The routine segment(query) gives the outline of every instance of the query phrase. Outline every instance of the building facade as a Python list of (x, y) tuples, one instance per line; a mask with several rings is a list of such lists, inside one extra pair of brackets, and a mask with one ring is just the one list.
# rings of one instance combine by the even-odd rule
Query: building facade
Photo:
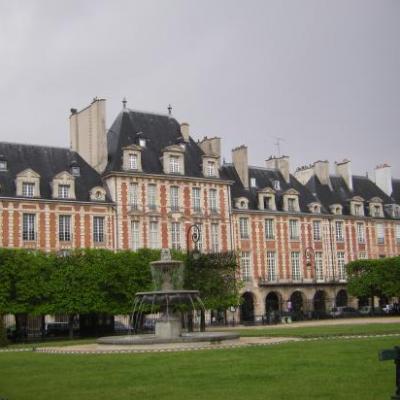
[(400, 254), (400, 180), (392, 179), (389, 165), (376, 167), (374, 179), (351, 175), (351, 162), (346, 160), (335, 164), (335, 173), (331, 175), (328, 161), (319, 161), (290, 173), (289, 157), (270, 157), (264, 167), (249, 166), (246, 145), (232, 150), (232, 163), (221, 163), (221, 142), (219, 138), (206, 138), (196, 143), (191, 137), (188, 123), (179, 124), (172, 116), (138, 112), (124, 107), (107, 131), (105, 119), (105, 99), (96, 99), (82, 111), (70, 110), (70, 149), (4, 143), (0, 143), (0, 243), (2, 247), (35, 249), (63, 252), (82, 247), (99, 247), (113, 250), (166, 247), (185, 250), (193, 244), (188, 238), (194, 224), (200, 228), (201, 234), (198, 246), (203, 252), (236, 251), (240, 261), (240, 277), (243, 281), (243, 303), (240, 316), (244, 320), (252, 320), (273, 311), (291, 311), (301, 313), (324, 312), (333, 305), (356, 303), (346, 292), (346, 263), (359, 258), (377, 258)]

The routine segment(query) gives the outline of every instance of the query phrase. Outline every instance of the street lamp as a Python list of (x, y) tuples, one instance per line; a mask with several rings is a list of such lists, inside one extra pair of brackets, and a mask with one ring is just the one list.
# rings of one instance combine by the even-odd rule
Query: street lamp
[(187, 254), (189, 254), (190, 249), (189, 246), (190, 238), (194, 246), (193, 255), (193, 259), (197, 260), (200, 256), (200, 252), (198, 246), (198, 242), (200, 241), (201, 237), (201, 231), (200, 227), (196, 224), (192, 224), (187, 230), (186, 241)]

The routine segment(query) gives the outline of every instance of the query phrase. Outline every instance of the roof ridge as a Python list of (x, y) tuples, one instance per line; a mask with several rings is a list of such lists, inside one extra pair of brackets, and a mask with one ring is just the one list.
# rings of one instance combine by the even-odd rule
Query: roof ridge
[(59, 149), (66, 150), (72, 153), (76, 153), (76, 151), (72, 150), (71, 149), (67, 147), (53, 146), (37, 144), (31, 144), (14, 142), (4, 141), (0, 141), (0, 145), (2, 144), (6, 144), (22, 146), (27, 147), (38, 147), (55, 149)]
[(167, 118), (176, 120), (178, 122), (175, 117), (172, 116), (172, 115), (160, 113), (158, 112), (138, 110), (136, 109), (127, 108), (121, 111), (122, 113), (127, 111), (130, 112), (145, 114), (157, 116), (163, 117), (167, 117)]

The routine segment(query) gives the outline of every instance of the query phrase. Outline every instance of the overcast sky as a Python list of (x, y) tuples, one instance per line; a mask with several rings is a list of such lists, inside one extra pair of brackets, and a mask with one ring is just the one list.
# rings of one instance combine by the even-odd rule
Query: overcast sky
[(248, 145), (250, 164), (263, 166), (265, 158), (277, 152), (274, 137), (282, 137), (281, 152), (290, 156), (292, 168), (321, 159), (337, 160), (352, 159), (353, 173), (363, 175), (381, 162), (392, 164), (394, 176), (400, 177), (400, 0), (364, 0), (220, 1), (216, 0), (102, 1), (36, 1), (0, 0), (0, 104), (1, 140), (61, 146), (69, 145), (69, 111), (71, 107), (84, 108), (95, 96), (107, 98), (107, 127), (122, 108), (121, 99), (126, 95), (129, 108), (164, 113), (171, 102), (177, 120), (190, 122), (192, 135), (196, 140), (206, 135), (223, 137), (223, 155), (230, 161), (230, 149), (243, 143)]

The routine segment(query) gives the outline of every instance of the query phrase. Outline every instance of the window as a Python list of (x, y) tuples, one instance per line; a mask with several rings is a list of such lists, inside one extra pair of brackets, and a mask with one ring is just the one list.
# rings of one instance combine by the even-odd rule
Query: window
[(129, 154), (129, 169), (132, 170), (137, 170), (138, 163), (138, 159), (137, 154)]
[(23, 182), (22, 185), (22, 196), (27, 197), (34, 197), (34, 190), (35, 184), (33, 183), (29, 183)]
[(299, 225), (297, 220), (289, 220), (289, 227), (290, 239), (293, 240), (299, 240)]
[(292, 280), (295, 281), (299, 281), (301, 280), (300, 261), (300, 253), (298, 252), (291, 252), (291, 258), (292, 276)]
[(323, 253), (321, 252), (315, 252), (315, 271), (316, 275), (315, 277), (317, 281), (323, 281), (324, 278), (323, 273)]
[(138, 194), (138, 184), (135, 182), (134, 182), (130, 184), (130, 186), (129, 201), (132, 209), (135, 210), (139, 209), (138, 208), (139, 195)]
[(337, 253), (337, 257), (339, 276), (339, 280), (344, 280), (346, 279), (345, 260), (345, 253), (343, 252), (339, 252)]
[(176, 173), (174, 174), (180, 173), (180, 160), (179, 156), (173, 156), (172, 154), (169, 158), (169, 172), (172, 173)]
[(0, 160), (0, 171), (7, 171), (7, 161), (3, 160)]
[(181, 248), (180, 239), (180, 223), (178, 222), (172, 222), (171, 225), (171, 234), (172, 248), (178, 250)]
[(70, 241), (71, 239), (71, 216), (67, 215), (60, 215), (59, 218), (59, 241)]
[(274, 239), (274, 220), (272, 219), (265, 219), (265, 238), (268, 239)]
[(200, 223), (196, 223), (197, 229), (198, 227), (198, 231), (199, 237), (198, 235), (198, 240), (195, 244), (195, 248), (200, 252), (202, 251), (203, 245), (203, 225)]
[(354, 204), (354, 215), (358, 216), (362, 216), (364, 215), (363, 210), (363, 206), (360, 204)]
[(215, 189), (210, 189), (209, 192), (209, 201), (210, 211), (213, 212), (217, 212), (217, 190)]
[(269, 196), (264, 196), (263, 199), (263, 207), (265, 210), (269, 210), (272, 209), (272, 198)]
[(255, 177), (251, 177), (250, 180), (250, 185), (252, 188), (256, 188), (257, 186), (256, 178)]
[(313, 221), (313, 239), (316, 241), (320, 241), (321, 239), (321, 221)]
[(35, 214), (23, 214), (23, 240), (26, 241), (31, 241), (35, 240), (36, 236), (35, 227)]
[(363, 252), (359, 252), (358, 259), (365, 259), (367, 258), (366, 253), (365, 251), (361, 251)]
[(93, 217), (93, 239), (94, 243), (102, 243), (105, 241), (104, 238), (104, 217), (95, 217), (97, 216)]
[(377, 243), (379, 244), (383, 244), (385, 240), (384, 224), (376, 224), (377, 239)]
[(149, 225), (149, 247), (153, 249), (155, 249), (159, 248), (158, 239), (158, 222), (156, 221), (151, 221)]
[(295, 212), (297, 210), (296, 205), (296, 199), (292, 198), (288, 198), (288, 211), (291, 212)]
[(215, 162), (213, 161), (208, 161), (207, 164), (207, 176), (216, 176), (215, 167)]
[(70, 189), (70, 185), (60, 184), (58, 186), (58, 197), (61, 198), (69, 198)]
[(71, 169), (71, 174), (76, 177), (80, 176), (80, 167), (78, 166), (73, 166)]
[(242, 280), (247, 281), (251, 280), (251, 269), (250, 252), (248, 251), (242, 251), (241, 254), (240, 260), (241, 274)]
[(157, 188), (155, 184), (149, 184), (148, 187), (148, 208), (151, 210), (155, 210), (156, 208), (156, 190)]
[(137, 221), (131, 221), (131, 247), (133, 251), (135, 251), (139, 249), (140, 245), (140, 239), (139, 226), (139, 222)]
[(372, 210), (372, 216), (375, 217), (381, 217), (382, 215), (381, 210), (381, 206), (379, 205), (373, 205)]
[(179, 188), (175, 186), (171, 186), (170, 189), (170, 198), (171, 210), (174, 211), (179, 211)]
[(395, 231), (396, 243), (399, 244), (400, 244), (400, 225), (396, 225), (395, 227)]
[(341, 221), (337, 221), (336, 220), (335, 225), (336, 241), (344, 241), (344, 235), (343, 226), (343, 222)]
[(146, 147), (146, 139), (140, 138), (139, 141), (139, 146), (143, 148)]
[(273, 186), (274, 190), (280, 190), (280, 181), (276, 180), (273, 181)]
[(242, 217), (240, 218), (239, 219), (240, 237), (242, 239), (247, 239), (249, 238), (248, 223), (248, 218), (244, 218)]
[(216, 223), (212, 223), (211, 226), (211, 249), (213, 253), (215, 253), (219, 252), (219, 225)]
[(365, 243), (365, 229), (364, 224), (360, 223), (357, 223), (356, 227), (357, 231), (357, 237), (358, 243)]
[(201, 194), (201, 190), (199, 187), (195, 187), (193, 188), (192, 189), (192, 201), (193, 211), (196, 212), (201, 212), (201, 197), (200, 199)]
[(273, 282), (277, 280), (276, 269), (276, 253), (273, 251), (267, 251), (266, 257), (267, 261), (267, 280)]

